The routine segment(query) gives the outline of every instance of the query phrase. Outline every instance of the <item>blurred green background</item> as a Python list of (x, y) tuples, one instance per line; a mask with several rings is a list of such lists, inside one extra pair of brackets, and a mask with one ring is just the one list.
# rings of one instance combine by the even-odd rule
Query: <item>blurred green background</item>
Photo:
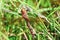
[[(60, 0), (0, 0), (0, 40), (60, 40)], [(27, 9), (28, 7), (28, 9), (27, 13), (30, 21), (31, 26), (35, 29), (36, 33), (36, 35), (34, 39), (31, 38), (33, 38), (28, 27), (27, 26), (26, 21), (25, 21), (23, 17), (22, 19), (21, 10), (22, 6), (23, 7)]]

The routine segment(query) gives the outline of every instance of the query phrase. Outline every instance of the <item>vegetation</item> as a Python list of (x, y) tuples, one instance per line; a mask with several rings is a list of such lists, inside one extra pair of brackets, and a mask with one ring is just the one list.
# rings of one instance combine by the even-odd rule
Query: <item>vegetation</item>
[[(0, 0), (0, 40), (60, 40), (60, 0)], [(23, 18), (23, 15), (21, 11), (23, 7), (25, 10), (23, 11), (26, 11), (26, 15), (29, 15), (27, 16), (29, 21), (26, 20), (24, 16)], [(33, 31), (29, 30), (31, 29), (28, 27), (30, 25), (32, 28), (32, 30), (34, 29), (34, 31)], [(35, 33), (33, 38), (33, 35), (31, 32), (33, 32), (35, 31), (36, 32), (36, 35)], [(29, 24), (28, 26), (28, 21), (29, 23)]]

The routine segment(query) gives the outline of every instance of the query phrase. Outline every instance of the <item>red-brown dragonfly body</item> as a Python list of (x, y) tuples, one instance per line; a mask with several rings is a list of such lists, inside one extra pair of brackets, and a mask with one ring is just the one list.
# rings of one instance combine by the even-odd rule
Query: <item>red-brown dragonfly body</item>
[(23, 7), (21, 11), (22, 13), (22, 17), (27, 21), (29, 21), (27, 13), (25, 9)]
[(29, 29), (33, 37), (36, 33), (35, 30), (33, 28), (30, 23), (27, 13), (27, 11), (23, 8), (22, 7), (21, 14), (22, 12), (22, 17), (26, 20), (27, 26)]

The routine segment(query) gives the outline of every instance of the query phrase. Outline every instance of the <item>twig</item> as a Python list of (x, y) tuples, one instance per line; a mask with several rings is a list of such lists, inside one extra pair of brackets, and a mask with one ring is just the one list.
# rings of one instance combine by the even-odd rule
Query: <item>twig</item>
[(24, 32), (24, 36), (26, 40), (28, 40), (27, 36)]
[(7, 36), (5, 35), (0, 31), (0, 35), (1, 35), (7, 40), (9, 40)]
[[(52, 33), (51, 31), (51, 33), (49, 32), (47, 33), (54, 35), (58, 35), (56, 33)], [(38, 33), (43, 35), (45, 33), (42, 32), (40, 32)], [(47, 35), (46, 34), (46, 36), (47, 36)]]
[(39, 18), (43, 18), (44, 19), (49, 23), (50, 23), (48, 19), (43, 15), (39, 13), (37, 14)]
[[(49, 35), (45, 35), (48, 39), (48, 40), (52, 40), (52, 39)], [(48, 33), (53, 35), (56, 36), (58, 35), (55, 33), (50, 32), (52, 33), (50, 33), (49, 31)], [(39, 32), (38, 34), (43, 35), (45, 34), (43, 32)]]
[(18, 34), (19, 35), (23, 34), (26, 40), (28, 40), (28, 38), (24, 30), (20, 28), (20, 30), (23, 32)]

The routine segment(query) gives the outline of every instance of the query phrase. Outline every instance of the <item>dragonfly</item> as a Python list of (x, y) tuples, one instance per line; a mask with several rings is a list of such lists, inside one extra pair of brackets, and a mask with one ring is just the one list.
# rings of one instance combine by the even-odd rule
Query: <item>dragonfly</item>
[(22, 16), (25, 20), (28, 28), (29, 28), (30, 31), (33, 37), (35, 37), (33, 36), (37, 33), (36, 32), (32, 26), (31, 27), (30, 21), (28, 17), (27, 12), (25, 8), (22, 8), (21, 10)]

